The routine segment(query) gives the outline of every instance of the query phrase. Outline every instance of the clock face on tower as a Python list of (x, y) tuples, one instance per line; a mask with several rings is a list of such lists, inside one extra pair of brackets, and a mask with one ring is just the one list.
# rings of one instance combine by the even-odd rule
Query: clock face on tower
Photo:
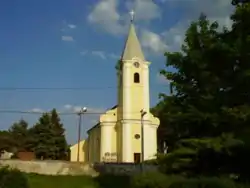
[(139, 68), (140, 64), (138, 62), (134, 62), (134, 66), (137, 68)]

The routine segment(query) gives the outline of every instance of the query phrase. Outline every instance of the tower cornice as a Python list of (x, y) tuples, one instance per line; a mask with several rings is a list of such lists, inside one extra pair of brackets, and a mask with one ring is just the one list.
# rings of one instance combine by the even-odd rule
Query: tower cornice
[(148, 61), (142, 60), (138, 58), (134, 58), (131, 60), (122, 60), (122, 64), (131, 64), (131, 66), (134, 62), (138, 62), (143, 65), (149, 66), (151, 63), (152, 62)]

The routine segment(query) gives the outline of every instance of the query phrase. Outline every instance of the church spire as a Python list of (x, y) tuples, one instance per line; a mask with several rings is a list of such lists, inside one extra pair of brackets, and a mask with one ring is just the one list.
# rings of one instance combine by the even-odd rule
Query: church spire
[(122, 60), (132, 60), (132, 58), (136, 57), (142, 59), (140, 60), (145, 60), (144, 55), (142, 51), (140, 43), (136, 34), (136, 31), (134, 25), (134, 11), (131, 11), (130, 13), (131, 17), (131, 21), (129, 31), (123, 52), (122, 56)]

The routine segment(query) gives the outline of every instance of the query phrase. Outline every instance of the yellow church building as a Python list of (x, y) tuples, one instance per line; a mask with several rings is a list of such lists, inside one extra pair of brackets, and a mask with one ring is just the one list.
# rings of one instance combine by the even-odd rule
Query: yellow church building
[(88, 135), (88, 138), (74, 145), (70, 148), (71, 152), (71, 161), (77, 161), (78, 149), (78, 144), (80, 145), (79, 162), (93, 163), (98, 162), (138, 163), (139, 162), (155, 158), (157, 153), (157, 129), (160, 123), (158, 118), (154, 117), (150, 112), (149, 72), (150, 63), (145, 58), (140, 45), (132, 18), (124, 49), (117, 69), (118, 91), (118, 100), (117, 105), (110, 109), (100, 116), (98, 125), (97, 124), (87, 131)]

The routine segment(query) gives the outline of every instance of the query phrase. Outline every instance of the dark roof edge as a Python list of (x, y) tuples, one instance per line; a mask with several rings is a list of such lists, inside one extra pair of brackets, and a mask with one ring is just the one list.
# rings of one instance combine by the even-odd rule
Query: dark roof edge
[[(92, 127), (88, 130), (87, 131), (88, 135), (89, 133), (89, 132), (100, 125), (100, 122), (97, 123), (97, 124)], [(118, 107), (118, 105), (117, 105), (113, 106), (113, 107), (106, 110), (106, 111), (111, 110), (112, 110)]]

